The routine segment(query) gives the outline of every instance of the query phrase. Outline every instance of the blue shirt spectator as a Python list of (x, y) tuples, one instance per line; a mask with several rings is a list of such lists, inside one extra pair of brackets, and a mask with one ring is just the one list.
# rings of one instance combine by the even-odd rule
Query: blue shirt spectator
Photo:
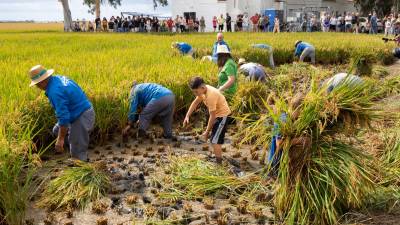
[(306, 48), (311, 47), (312, 47), (312, 45), (306, 42), (300, 42), (297, 46), (295, 52), (295, 56), (298, 56), (299, 57)]
[(176, 43), (177, 49), (179, 49), (179, 50), (183, 55), (187, 54), (192, 50), (192, 46), (186, 43), (182, 42), (180, 43)]
[(152, 83), (142, 83), (144, 84), (139, 84), (134, 86), (131, 91), (130, 96), (130, 110), (128, 116), (129, 121), (134, 122), (138, 121), (138, 117), (137, 110), (139, 106), (143, 108), (152, 101), (160, 99), (162, 97), (169, 95), (173, 95), (172, 91), (160, 85)]
[(231, 51), (228, 44), (224, 41), (223, 40), (219, 41), (216, 41), (213, 46), (212, 53), (212, 58), (214, 62), (216, 62), (218, 58), (217, 49), (218, 45), (225, 45), (227, 46), (229, 51)]
[(59, 126), (67, 126), (75, 121), (84, 112), (92, 107), (91, 103), (81, 88), (73, 81), (64, 76), (50, 76), (48, 84), (45, 93), (55, 111)]

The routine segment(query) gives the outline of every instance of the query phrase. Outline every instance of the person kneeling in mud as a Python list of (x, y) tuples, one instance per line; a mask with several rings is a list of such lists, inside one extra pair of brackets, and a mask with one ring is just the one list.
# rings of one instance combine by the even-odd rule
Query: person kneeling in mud
[(206, 141), (210, 136), (210, 141), (212, 145), (216, 159), (217, 164), (222, 164), (222, 144), (224, 144), (224, 140), (227, 127), (230, 121), (230, 117), (231, 111), (225, 98), (223, 94), (217, 89), (211, 86), (205, 84), (204, 80), (200, 77), (195, 77), (190, 81), (189, 85), (193, 93), (196, 97), (192, 103), (187, 113), (183, 123), (183, 127), (189, 124), (189, 120), (191, 115), (202, 101), (208, 109), (209, 113), (209, 118), (206, 130), (204, 132), (202, 135)]
[(194, 51), (191, 45), (188, 44), (184, 42), (174, 42), (173, 44), (172, 42), (171, 48), (176, 49), (180, 52), (181, 55), (185, 56), (194, 57)]
[[(288, 116), (290, 116), (292, 121), (297, 120), (300, 115), (301, 111), (301, 105), (304, 99), (304, 94), (298, 94), (291, 99), (289, 103), (289, 107), (293, 113), (284, 112), (280, 114), (279, 121), (274, 121), (274, 125), (272, 131), (272, 137), (270, 146), (269, 150), (268, 161), (270, 171), (269, 176), (275, 179), (278, 175), (280, 162), (282, 155), (282, 146), (285, 137), (282, 136), (280, 132), (280, 124), (283, 124), (287, 122)], [(292, 139), (290, 145), (292, 147), (296, 147), (298, 146), (304, 149), (310, 147), (311, 141), (309, 137), (298, 137)]]
[(261, 64), (250, 62), (248, 64), (244, 58), (240, 58), (238, 63), (239, 67), (239, 72), (243, 74), (246, 78), (246, 80), (251, 81), (256, 81), (265, 83), (267, 79), (267, 75), (262, 65), (259, 65)]
[[(134, 82), (130, 95), (130, 110), (128, 116), (128, 125), (124, 128), (123, 133), (123, 137), (127, 137), (129, 131), (137, 122), (139, 130), (138, 131), (139, 137), (147, 137), (146, 132), (150, 125), (150, 124), (154, 117), (159, 116), (161, 120), (161, 124), (163, 128), (164, 134), (164, 138), (170, 139), (173, 138), (172, 132), (172, 128), (173, 116), (175, 105), (175, 97), (172, 91), (158, 84), (151, 83), (147, 83), (137, 84)], [(139, 115), (138, 111), (139, 106), (142, 109)]]
[(273, 50), (272, 46), (265, 44), (254, 44), (250, 46), (253, 48), (267, 50), (269, 53), (269, 63), (271, 68), (274, 69), (275, 67), (273, 55)]

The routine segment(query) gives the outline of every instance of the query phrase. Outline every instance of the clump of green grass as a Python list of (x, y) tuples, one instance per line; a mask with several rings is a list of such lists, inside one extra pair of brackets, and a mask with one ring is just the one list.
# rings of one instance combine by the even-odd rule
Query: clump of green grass
[(1, 120), (0, 123), (0, 224), (19, 225), (24, 224), (24, 219), (27, 203), (34, 192), (35, 184), (33, 176), (36, 171), (37, 165), (40, 161), (38, 156), (34, 153), (34, 149), (30, 139), (34, 136), (31, 128), (28, 127), (16, 134), (8, 127), (10, 129), (5, 129), (1, 125)]
[(183, 157), (171, 157), (169, 165), (164, 168), (164, 171), (168, 171), (168, 175), (157, 178), (158, 181), (163, 183), (164, 190), (158, 195), (162, 198), (175, 200), (180, 199), (197, 199), (206, 196), (212, 196), (218, 194), (222, 194), (226, 196), (239, 196), (254, 201), (258, 194), (263, 193), (270, 192), (269, 187), (263, 178), (254, 174), (249, 174), (242, 177), (237, 177), (231, 173), (227, 167), (215, 165), (214, 163), (204, 161), (197, 157), (193, 156), (185, 156)]
[(89, 202), (97, 200), (105, 194), (110, 185), (110, 180), (105, 171), (105, 165), (102, 163), (91, 164), (87, 163), (79, 162), (77, 167), (74, 167), (64, 170), (60, 176), (52, 180), (47, 186), (42, 197), (38, 203), (39, 207), (47, 207), (51, 209), (57, 209), (71, 206), (83, 209), (86, 207)]

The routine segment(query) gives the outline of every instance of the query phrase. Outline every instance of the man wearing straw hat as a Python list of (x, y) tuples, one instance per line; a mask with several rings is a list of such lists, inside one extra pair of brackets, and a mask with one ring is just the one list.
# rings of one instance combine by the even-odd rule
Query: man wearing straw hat
[(267, 76), (263, 66), (257, 63), (249, 62), (248, 61), (248, 64), (244, 58), (240, 58), (238, 63), (239, 67), (239, 72), (243, 74), (246, 78), (247, 80), (252, 81), (266, 82)]
[(68, 140), (71, 157), (77, 159), (84, 161), (88, 161), (88, 156), (87, 151), (89, 143), (89, 135), (94, 126), (95, 118), (95, 113), (91, 103), (81, 88), (73, 81), (64, 76), (52, 76), (54, 69), (47, 70), (42, 65), (38, 65), (31, 68), (29, 74), (31, 81), (30, 87), (35, 86), (44, 91), (50, 102), (55, 112), (58, 121), (53, 129), (53, 133), (58, 135), (55, 146), (56, 152), (61, 153), (64, 151), (65, 138), (68, 134)]
[(309, 57), (311, 60), (312, 64), (315, 64), (315, 48), (311, 44), (301, 41), (296, 41), (295, 44), (295, 57), (299, 57), (299, 61), (302, 62), (304, 62), (305, 58)]

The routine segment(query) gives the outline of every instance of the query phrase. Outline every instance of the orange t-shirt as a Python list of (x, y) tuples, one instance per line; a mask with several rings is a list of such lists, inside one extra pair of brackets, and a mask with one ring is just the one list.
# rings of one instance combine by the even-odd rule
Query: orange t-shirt
[(221, 94), (219, 90), (211, 86), (207, 85), (206, 84), (207, 89), (207, 93), (200, 97), (196, 97), (201, 99), (207, 107), (209, 111), (210, 112), (215, 111), (216, 113), (216, 117), (225, 117), (230, 115), (231, 111), (225, 98), (223, 94)]

